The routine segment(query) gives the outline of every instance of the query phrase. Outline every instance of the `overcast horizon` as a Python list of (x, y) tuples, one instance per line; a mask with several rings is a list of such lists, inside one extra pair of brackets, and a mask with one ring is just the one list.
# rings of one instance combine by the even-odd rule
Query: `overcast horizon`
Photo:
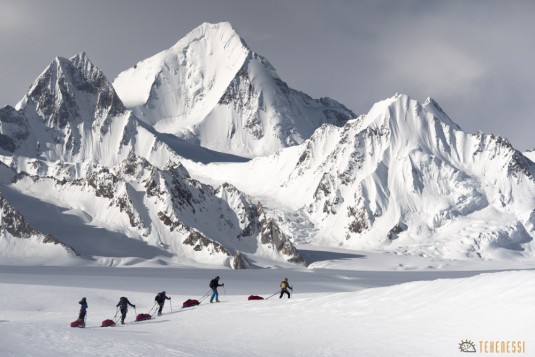
[(374, 103), (400, 92), (422, 101), (429, 96), (435, 98), (449, 116), (467, 132), (481, 131), (506, 137), (518, 150), (535, 149), (532, 133), (535, 129), (531, 104), (535, 102), (535, 48), (533, 38), (535, 27), (531, 17), (535, 12), (535, 2), (486, 0), (460, 1), (385, 0), (381, 1), (311, 0), (275, 1), (201, 0), (197, 1), (59, 0), (0, 0), (0, 77), (0, 106), (14, 105), (24, 96), (30, 85), (56, 56), (69, 57), (84, 50), (94, 64), (100, 68), (111, 82), (122, 71), (142, 60), (170, 47), (190, 31), (204, 22), (229, 22), (252, 50), (267, 58), (290, 87), (316, 97), (328, 96), (344, 104), (357, 114), (366, 114)]

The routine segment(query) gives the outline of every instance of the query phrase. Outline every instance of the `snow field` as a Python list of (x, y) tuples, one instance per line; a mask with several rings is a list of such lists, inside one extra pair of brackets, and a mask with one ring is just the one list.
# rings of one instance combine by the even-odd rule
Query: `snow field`
[[(156, 355), (169, 356), (271, 356), (276, 355), (307, 356), (452, 356), (460, 353), (458, 347), (461, 340), (471, 340), (479, 347), (479, 341), (524, 340), (528, 353), (535, 344), (533, 321), (535, 317), (535, 271), (513, 271), (483, 274), (466, 278), (396, 283), (421, 278), (423, 272), (409, 273), (368, 274), (339, 271), (280, 271), (269, 269), (234, 274), (230, 271), (175, 269), (117, 269), (78, 268), (71, 272), (59, 269), (53, 275), (35, 268), (17, 269), (0, 269), (0, 355), (5, 356), (115, 356), (119, 355), (138, 356)], [(172, 298), (173, 312), (167, 302), (164, 310), (164, 315), (153, 320), (112, 328), (96, 328), (104, 319), (113, 318), (119, 297), (127, 296), (136, 307), (137, 313), (148, 312), (153, 305), (155, 293), (164, 289)], [(209, 276), (219, 273), (226, 286), (220, 289), (221, 304), (207, 304), (207, 299), (198, 307), (177, 310), (187, 298), (199, 299), (207, 290)], [(278, 276), (289, 275), (296, 294), (290, 299), (274, 297), (266, 301), (246, 301), (248, 293), (267, 297), (278, 289)], [(70, 328), (68, 324), (76, 319), (79, 307), (77, 303), (84, 295), (89, 302), (87, 329)], [(132, 321), (136, 315), (131, 307), (126, 321)], [(425, 279), (438, 278), (438, 273), (427, 275)]]

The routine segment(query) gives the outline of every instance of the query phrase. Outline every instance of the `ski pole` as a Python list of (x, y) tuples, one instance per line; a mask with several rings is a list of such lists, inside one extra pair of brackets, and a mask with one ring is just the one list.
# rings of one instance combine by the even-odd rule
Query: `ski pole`
[(224, 283), (223, 286), (225, 297), (227, 295), (225, 285), (224, 287)]
[(171, 313), (173, 311), (172, 304), (172, 299), (171, 298), (169, 299), (170, 303), (169, 302)]

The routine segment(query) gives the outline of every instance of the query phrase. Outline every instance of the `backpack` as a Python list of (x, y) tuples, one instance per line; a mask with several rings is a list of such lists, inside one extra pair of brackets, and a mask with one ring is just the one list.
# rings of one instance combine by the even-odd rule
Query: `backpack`
[(161, 303), (163, 301), (162, 294), (160, 293), (158, 293), (155, 298), (155, 301), (159, 303)]
[(287, 283), (286, 281), (282, 281), (280, 285), (280, 286), (282, 289), (286, 289), (287, 287)]
[(209, 284), (209, 286), (212, 290), (213, 289), (217, 288), (218, 284), (217, 280), (216, 279), (212, 279)]
[(127, 301), (126, 297), (121, 297), (118, 305), (119, 306), (121, 310), (123, 310), (127, 308)]

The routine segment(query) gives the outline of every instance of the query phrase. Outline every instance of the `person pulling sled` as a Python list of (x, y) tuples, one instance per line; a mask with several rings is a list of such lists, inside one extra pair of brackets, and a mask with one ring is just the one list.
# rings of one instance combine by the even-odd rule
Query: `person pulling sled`
[(162, 314), (162, 310), (164, 306), (166, 300), (171, 300), (171, 298), (167, 296), (165, 291), (162, 291), (156, 295), (155, 300), (158, 304), (159, 305), (158, 316), (161, 316)]
[(128, 310), (128, 305), (132, 306), (134, 309), (136, 306), (132, 304), (131, 303), (126, 297), (121, 297), (117, 305), (116, 306), (120, 308), (121, 314), (121, 324), (124, 325), (124, 321), (126, 317)]
[(224, 286), (224, 284), (219, 284), (219, 280), (220, 278), (221, 277), (217, 276), (215, 278), (211, 280), (209, 286), (212, 290), (212, 295), (210, 299), (210, 303), (213, 303), (214, 298), (216, 302), (220, 302), (218, 298), (218, 293), (217, 288), (221, 286)]
[(87, 313), (87, 310), (88, 306), (87, 301), (85, 297), (83, 297), (79, 303), (81, 306), (79, 315), (78, 319), (84, 321)]
[(88, 305), (85, 297), (84, 297), (78, 302), (81, 306), (78, 318), (77, 320), (71, 323), (71, 327), (77, 327), (84, 328), (85, 326), (85, 319), (87, 312)]
[(279, 299), (280, 298), (282, 298), (284, 294), (287, 294), (288, 298), (290, 298), (290, 292), (287, 290), (289, 289), (293, 291), (293, 289), (290, 285), (289, 287), (288, 278), (284, 278), (280, 285), (281, 290)]

